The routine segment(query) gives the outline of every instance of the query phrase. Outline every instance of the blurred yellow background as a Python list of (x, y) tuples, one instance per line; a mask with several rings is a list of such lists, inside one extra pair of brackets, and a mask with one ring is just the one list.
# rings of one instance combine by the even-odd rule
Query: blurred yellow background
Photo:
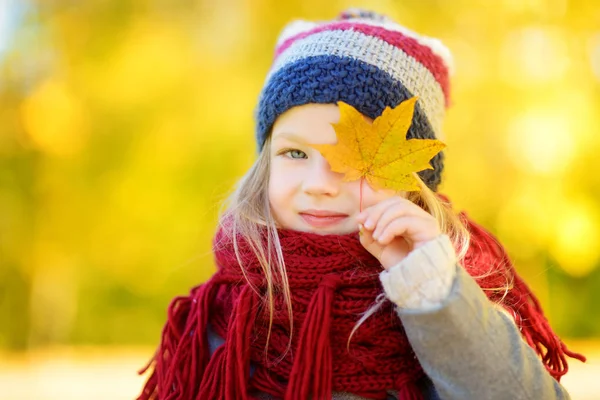
[(169, 300), (212, 275), (213, 267), (210, 245), (220, 200), (256, 157), (252, 116), (280, 28), (292, 18), (331, 19), (346, 7), (364, 7), (386, 14), (416, 31), (442, 39), (454, 53), (453, 102), (445, 122), (446, 168), (440, 191), (501, 239), (522, 275), (538, 295), (556, 332), (576, 350), (591, 357), (586, 365), (574, 360), (564, 382), (576, 399), (600, 399), (600, 318), (596, 309), (600, 306), (600, 112), (600, 6), (596, 0), (396, 0), (380, 1), (168, 0), (0, 0), (0, 389), (0, 399), (123, 399), (135, 397), (143, 381), (134, 372), (148, 360), (159, 338)]

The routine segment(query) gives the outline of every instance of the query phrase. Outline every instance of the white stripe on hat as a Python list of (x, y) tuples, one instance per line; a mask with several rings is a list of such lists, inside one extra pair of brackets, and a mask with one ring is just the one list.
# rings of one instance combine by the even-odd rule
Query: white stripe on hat
[(431, 49), (432, 52), (441, 58), (444, 64), (448, 69), (449, 76), (454, 73), (454, 63), (452, 54), (448, 48), (438, 39), (421, 35), (409, 29), (390, 20), (383, 21), (379, 21), (363, 18), (349, 18), (349, 19), (329, 21), (323, 21), (319, 23), (301, 20), (296, 20), (287, 25), (282, 31), (277, 41), (277, 48), (281, 45), (288, 39), (301, 33), (308, 32), (313, 29), (325, 25), (331, 25), (331, 29), (335, 29), (335, 24), (353, 23), (357, 23), (375, 27), (379, 27), (391, 31), (401, 33), (416, 40), (420, 44)]

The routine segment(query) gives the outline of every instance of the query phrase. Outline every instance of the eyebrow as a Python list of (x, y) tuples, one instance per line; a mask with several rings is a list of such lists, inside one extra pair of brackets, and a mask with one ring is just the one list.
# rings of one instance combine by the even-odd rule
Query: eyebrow
[(296, 133), (292, 132), (289, 132), (285, 131), (287, 132), (282, 132), (273, 137), (273, 140), (281, 139), (285, 139), (295, 141), (295, 142), (304, 144), (308, 143), (302, 136)]

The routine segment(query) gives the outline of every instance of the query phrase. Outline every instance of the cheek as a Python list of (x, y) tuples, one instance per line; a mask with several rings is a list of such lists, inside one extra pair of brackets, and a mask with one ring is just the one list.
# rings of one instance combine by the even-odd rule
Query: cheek
[(297, 166), (290, 165), (284, 161), (274, 160), (271, 165), (270, 178), (270, 183), (274, 191), (285, 192), (289, 192), (298, 188), (302, 184), (303, 178), (303, 170)]
[[(393, 191), (385, 189), (375, 190), (365, 182), (363, 187), (363, 191), (362, 200), (363, 209), (370, 207), (382, 201), (392, 197), (399, 194)], [(404, 195), (401, 192), (400, 195)]]
[(273, 207), (278, 207), (282, 205), (290, 195), (293, 189), (293, 180), (280, 168), (278, 169), (274, 168), (271, 172), (269, 180), (269, 185), (268, 190), (269, 200)]
[(269, 201), (272, 205), (276, 205), (278, 202), (278, 200), (280, 192), (278, 189), (281, 187), (279, 183), (276, 175), (271, 174), (269, 181), (268, 190), (268, 195)]
[(282, 201), (280, 189), (279, 191), (280, 186), (277, 181), (275, 176), (271, 176), (269, 181), (268, 190), (268, 199), (271, 211), (276, 221), (280, 221), (281, 208)]

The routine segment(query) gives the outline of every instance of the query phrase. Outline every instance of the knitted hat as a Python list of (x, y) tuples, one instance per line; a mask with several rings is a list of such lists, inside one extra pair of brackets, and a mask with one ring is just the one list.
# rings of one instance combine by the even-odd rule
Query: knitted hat
[[(414, 96), (418, 96), (412, 123), (407, 135), (407, 139), (414, 138), (443, 139), (441, 128), (446, 108), (450, 99), (449, 77), (452, 61), (451, 53), (439, 40), (422, 36), (398, 24), (386, 17), (364, 10), (350, 9), (340, 14), (336, 20), (323, 22), (293, 21), (284, 28), (277, 42), (274, 60), (263, 87), (256, 112), (256, 140), (261, 150), (277, 117), (294, 106), (310, 103), (335, 103), (342, 101), (351, 105), (363, 114), (373, 119), (379, 116), (387, 106), (394, 108), (403, 101)], [(440, 181), (443, 168), (443, 153), (439, 152), (430, 162), (434, 169), (419, 172), (421, 179), (435, 192)]]

